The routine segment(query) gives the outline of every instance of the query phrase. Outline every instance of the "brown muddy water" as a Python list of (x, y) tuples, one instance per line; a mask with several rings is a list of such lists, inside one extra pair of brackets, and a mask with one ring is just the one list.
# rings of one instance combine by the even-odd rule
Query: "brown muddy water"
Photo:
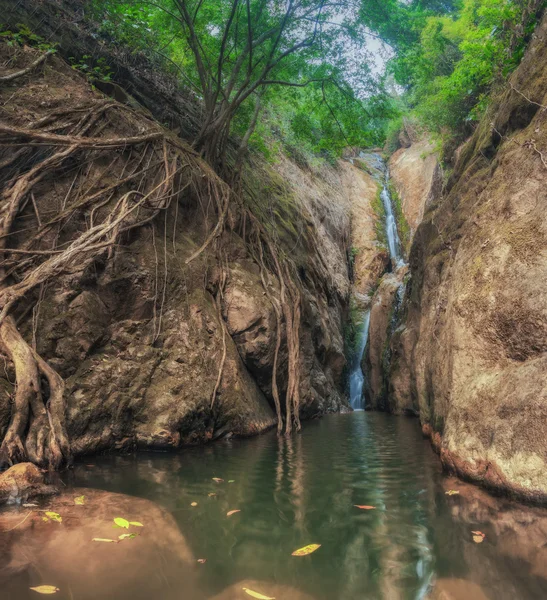
[[(414, 420), (361, 412), (328, 417), (305, 425), (302, 433), (289, 440), (278, 439), (274, 432), (249, 440), (227, 440), (174, 454), (145, 454), (88, 458), (65, 477), (62, 497), (32, 507), (12, 507), (0, 511), (0, 599), (19, 600), (42, 597), (29, 588), (49, 584), (60, 589), (53, 597), (64, 600), (195, 600), (199, 599), (232, 600), (251, 598), (243, 588), (280, 600), (388, 600), (434, 598), (448, 600), (514, 600), (547, 598), (547, 511), (504, 501), (441, 473), (440, 464)], [(143, 527), (114, 528), (114, 517), (143, 523)], [(308, 556), (292, 556), (293, 551), (309, 544), (322, 545)], [(45, 509), (58, 513), (63, 522), (44, 521)], [(472, 530), (485, 534), (482, 544), (474, 541)], [(119, 541), (117, 536), (134, 532), (138, 537)], [(118, 543), (92, 541), (93, 537), (118, 540)], [(74, 498), (84, 495), (83, 505), (74, 504)], [(375, 506), (364, 511), (353, 505)]]

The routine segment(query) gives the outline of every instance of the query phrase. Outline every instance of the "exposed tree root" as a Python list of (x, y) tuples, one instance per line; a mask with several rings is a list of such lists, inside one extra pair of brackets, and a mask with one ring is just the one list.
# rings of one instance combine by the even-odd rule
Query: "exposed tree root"
[(222, 354), (216, 382), (211, 397), (211, 410), (213, 408), (216, 397), (221, 384), (227, 353), (226, 334), (227, 336), (226, 327), (222, 313), (222, 304), (227, 275), (224, 267), (222, 267), (215, 301), (219, 321), (222, 332)]
[[(16, 379), (11, 419), (0, 448), (0, 466), (28, 460), (42, 466), (56, 469), (71, 462), (70, 444), (66, 428), (64, 382), (58, 373), (23, 339), (12, 314), (21, 301), (28, 303), (34, 289), (57, 279), (67, 273), (81, 273), (98, 260), (110, 260), (118, 243), (129, 231), (152, 222), (160, 214), (165, 214), (171, 203), (182, 201), (188, 192), (216, 198), (218, 223), (194, 257), (203, 252), (222, 232), (230, 199), (229, 189), (188, 145), (150, 122), (150, 132), (136, 136), (118, 136), (107, 111), (116, 109), (116, 124), (130, 130), (141, 130), (144, 117), (110, 101), (100, 101), (84, 107), (73, 107), (48, 114), (25, 128), (0, 123), (0, 146), (22, 145), (20, 149), (0, 162), (12, 172), (3, 174), (7, 183), (0, 198), (0, 349), (13, 363)], [(51, 178), (62, 178), (74, 168), (75, 163), (78, 167), (63, 201), (42, 211), (38, 184)], [(18, 237), (20, 216), (37, 224), (25, 238)], [(118, 179), (104, 187), (101, 182), (106, 171), (112, 171), (115, 164), (124, 167), (115, 171)], [(215, 391), (215, 396), (222, 375), (220, 371)], [(161, 327), (161, 317), (156, 335)]]
[[(190, 146), (143, 115), (108, 99), (54, 110), (23, 126), (0, 121), (0, 148), (8, 149), (0, 158), (2, 192), (0, 196), (0, 353), (12, 361), (16, 379), (10, 424), (0, 445), (0, 467), (29, 460), (41, 466), (56, 469), (71, 462), (71, 449), (65, 419), (66, 398), (64, 380), (23, 337), (17, 326), (35, 307), (36, 290), (55, 285), (66, 274), (81, 276), (96, 265), (108, 262), (130, 231), (153, 223), (159, 215), (164, 215), (164, 261), (167, 266), (167, 212), (172, 202), (181, 203), (191, 194), (204, 206), (213, 203), (217, 221), (201, 246), (185, 261), (188, 265), (214, 244), (221, 275), (215, 301), (222, 329), (222, 355), (211, 401), (213, 407), (221, 385), (227, 354), (227, 330), (221, 313), (227, 272), (222, 256), (221, 235), (231, 218), (230, 207), (239, 188), (230, 188)], [(300, 429), (300, 360), (299, 341), (301, 297), (296, 271), (289, 257), (283, 256), (267, 231), (250, 211), (242, 209), (251, 226), (250, 231), (243, 235), (259, 266), (264, 290), (275, 312), (276, 338), (272, 378), (272, 391), (280, 434), (285, 421), (285, 435)], [(287, 345), (288, 369), (283, 407), (279, 379), (280, 354), (284, 337)], [(160, 335), (167, 277), (165, 270), (159, 318), (154, 321), (154, 340)], [(41, 197), (46, 183), (53, 180), (60, 182), (61, 195)], [(271, 271), (279, 280), (279, 295), (269, 285), (266, 271)], [(22, 71), (29, 73), (48, 57), (44, 55)], [(220, 131), (218, 142), (226, 145), (225, 131)]]
[[(282, 267), (279, 257), (279, 252), (265, 229), (251, 212), (247, 212), (247, 216), (255, 232), (255, 243), (258, 248), (258, 263), (261, 268), (261, 280), (266, 294), (272, 304), (276, 317), (276, 342), (272, 380), (272, 392), (278, 420), (278, 434), (282, 431), (281, 404), (277, 379), (278, 358), (281, 342), (282, 316), (285, 323), (286, 339), (288, 355), (287, 389), (285, 399), (285, 435), (290, 436), (294, 427), (296, 431), (300, 431), (301, 425), (299, 416), (300, 408), (300, 332), (301, 295), (290, 271), (291, 260), (286, 258)], [(272, 268), (278, 279), (280, 287), (279, 301), (274, 297), (267, 284), (264, 274), (265, 269), (264, 248), (266, 248), (272, 264)]]
[(0, 77), (0, 82), (9, 82), (21, 77), (30, 72), (45, 61), (49, 55), (50, 55), (55, 51), (48, 50), (29, 65), (25, 68), (16, 72), (6, 75)]

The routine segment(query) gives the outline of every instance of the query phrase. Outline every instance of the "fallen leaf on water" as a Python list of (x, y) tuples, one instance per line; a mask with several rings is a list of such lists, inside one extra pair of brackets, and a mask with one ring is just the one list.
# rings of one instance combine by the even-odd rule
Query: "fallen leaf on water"
[(136, 537), (138, 535), (134, 533), (125, 533), (127, 534), (122, 534), (117, 538), (120, 540), (128, 539), (132, 539)]
[(93, 538), (92, 541), (95, 542), (115, 543), (117, 543), (117, 540), (110, 539), (104, 538)]
[(232, 510), (228, 512), (227, 513), (227, 517), (229, 517), (234, 514), (237, 513), (242, 512), (238, 509), (234, 509), (236, 510)]
[(47, 517), (53, 521), (61, 523), (62, 522), (62, 518), (58, 513), (51, 511), (46, 511), (45, 513), (46, 517)]
[(130, 523), (129, 521), (129, 525), (140, 527), (141, 527), (145, 526), (140, 522), (135, 521), (131, 521)]
[(75, 498), (74, 499), (74, 503), (77, 505), (84, 505), (85, 503), (85, 496), (83, 495)]
[(191, 506), (194, 507), (198, 506), (198, 503), (197, 502), (193, 502), (192, 501)]
[(216, 483), (220, 483), (224, 481), (222, 478), (213, 477), (212, 480), (216, 482)]
[(229, 480), (228, 483), (233, 483), (236, 481), (234, 480)]
[(50, 522), (49, 521), (48, 517), (44, 516), (42, 517), (42, 521), (46, 522)]
[(376, 507), (375, 506), (365, 505), (353, 505), (356, 507), (363, 510), (369, 510), (376, 509)]
[(447, 495), (451, 496), (454, 495), (458, 495), (460, 492), (456, 490), (449, 490), (444, 494)]
[(41, 594), (53, 594), (59, 591), (61, 591), (57, 587), (50, 585), (40, 585), (42, 586), (32, 587), (30, 589)]
[(201, 558), (196, 560), (198, 561), (197, 562), (201, 564), (205, 564), (207, 559)]
[(216, 493), (208, 493), (209, 498), (210, 497), (212, 497), (216, 496)]
[(246, 588), (242, 588), (248, 595), (259, 600), (275, 600), (275, 598), (273, 597), (266, 596), (250, 589)]
[(483, 532), (479, 531), (473, 531), (471, 532), (473, 535), (473, 539), (475, 543), (481, 543), (483, 542), (486, 536)]
[(317, 549), (321, 547), (321, 545), (319, 544), (310, 544), (293, 552), (291, 556), (304, 556), (316, 551)]
[(126, 519), (119, 517), (115, 518), (114, 517), (114, 521), (115, 525), (119, 527), (128, 529), (129, 527), (129, 521), (126, 520)]

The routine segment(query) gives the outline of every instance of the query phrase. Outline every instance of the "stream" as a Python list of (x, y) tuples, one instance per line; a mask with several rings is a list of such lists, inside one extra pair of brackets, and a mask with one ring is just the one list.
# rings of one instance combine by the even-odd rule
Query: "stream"
[[(439, 597), (466, 600), (503, 600), (544, 599), (547, 595), (547, 564), (545, 560), (546, 510), (528, 508), (493, 498), (476, 487), (442, 475), (439, 461), (414, 420), (377, 413), (356, 412), (331, 416), (305, 424), (302, 433), (290, 439), (278, 438), (274, 431), (250, 440), (226, 440), (176, 453), (97, 457), (78, 464), (65, 480), (65, 495), (86, 494), (86, 506), (58, 508), (64, 523), (38, 523), (4, 534), (0, 548), (0, 598), (7, 600), (22, 600), (39, 597), (28, 588), (46, 582), (61, 589), (55, 597), (64, 600), (246, 599), (243, 586), (278, 600), (416, 600), (429, 597), (431, 588), (453, 594)], [(96, 502), (92, 493), (80, 487), (131, 495), (124, 513), (143, 522), (138, 538), (118, 544), (91, 543)], [(166, 508), (177, 523), (162, 522), (150, 508), (142, 508), (140, 497)], [(107, 518), (119, 517), (121, 508), (110, 508), (112, 494), (99, 499)], [(322, 545), (309, 556), (295, 557), (291, 552), (309, 544)], [(148, 551), (153, 539), (157, 547), (166, 540), (159, 568), (153, 559), (161, 550)], [(15, 512), (14, 523), (20, 522), (28, 508), (1, 510)], [(186, 567), (173, 569), (172, 560), (182, 554)], [(472, 540), (475, 529), (486, 534), (481, 545)], [(101, 535), (115, 538), (120, 533), (109, 525)], [(355, 505), (373, 506), (367, 511)]]

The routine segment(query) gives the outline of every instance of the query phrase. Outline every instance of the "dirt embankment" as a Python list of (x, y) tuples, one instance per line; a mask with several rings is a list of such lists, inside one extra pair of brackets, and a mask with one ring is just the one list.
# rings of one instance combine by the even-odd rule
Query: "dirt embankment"
[[(14, 198), (12, 184), (35, 167), (42, 170), (16, 215), (5, 252), (10, 268), (6, 281), (13, 287), (15, 275), (28, 280), (27, 266), (48, 265), (97, 223), (107, 224), (112, 210), (132, 198), (148, 198), (161, 182), (146, 177), (148, 170), (157, 178), (163, 167), (175, 187), (156, 204), (143, 204), (134, 223), (120, 225), (119, 236), (107, 253), (98, 244), (96, 257), (87, 252), (85, 262), (67, 262), (42, 284), (32, 286), (12, 309), (21, 344), (30, 358), (35, 351), (63, 380), (67, 431), (72, 454), (131, 448), (170, 448), (207, 441), (225, 435), (254, 435), (275, 425), (274, 369), (282, 403), (291, 378), (297, 382), (297, 414), (309, 418), (345, 407), (343, 326), (348, 304), (350, 286), (348, 264), (350, 226), (347, 171), (327, 167), (319, 174), (283, 159), (275, 168), (255, 158), (244, 170), (242, 197), (230, 202), (222, 229), (215, 229), (224, 209), (210, 190), (226, 189), (178, 135), (190, 135), (195, 123), (195, 105), (167, 80), (158, 80), (158, 93), (148, 96), (158, 78), (151, 65), (119, 52), (110, 53), (95, 35), (75, 35), (86, 30), (68, 4), (48, 1), (37, 4), (23, 0), (10, 18), (61, 44), (57, 55), (51, 55), (37, 67), (3, 85), (0, 92), (4, 120), (21, 149), (15, 153), (6, 145), (1, 156), (4, 189)], [(121, 103), (95, 89), (85, 76), (70, 67), (61, 56), (79, 49), (87, 54), (106, 57), (121, 85), (129, 81), (141, 107)], [(9, 359), (0, 382), (0, 440), (13, 424), (16, 367)], [(27, 67), (40, 56), (42, 50), (3, 43), (1, 51), (7, 74)], [(30, 129), (43, 141), (64, 144), (71, 131), (78, 130), (78, 142), (72, 151), (49, 160), (57, 145), (28, 144)], [(156, 132), (150, 142), (99, 144), (96, 139), (118, 140), (152, 130)], [(45, 417), (33, 439), (33, 452), (38, 453), (48, 427)], [(28, 388), (43, 403), (52, 392), (46, 385), (42, 391)], [(33, 399), (29, 416), (48, 411)], [(80, 148), (82, 136), (92, 136), (96, 143), (85, 142), (86, 153)], [(184, 155), (193, 168), (177, 163)], [(157, 119), (173, 128), (160, 127)]]
[(417, 411), (445, 466), (467, 479), (530, 501), (547, 502), (547, 445), (545, 434), (547, 411), (547, 211), (547, 19), (542, 20), (522, 62), (459, 157), (455, 170), (443, 195), (430, 206), (415, 235), (410, 258), (412, 277), (406, 305), (406, 324), (394, 339), (391, 394), (393, 404)]

